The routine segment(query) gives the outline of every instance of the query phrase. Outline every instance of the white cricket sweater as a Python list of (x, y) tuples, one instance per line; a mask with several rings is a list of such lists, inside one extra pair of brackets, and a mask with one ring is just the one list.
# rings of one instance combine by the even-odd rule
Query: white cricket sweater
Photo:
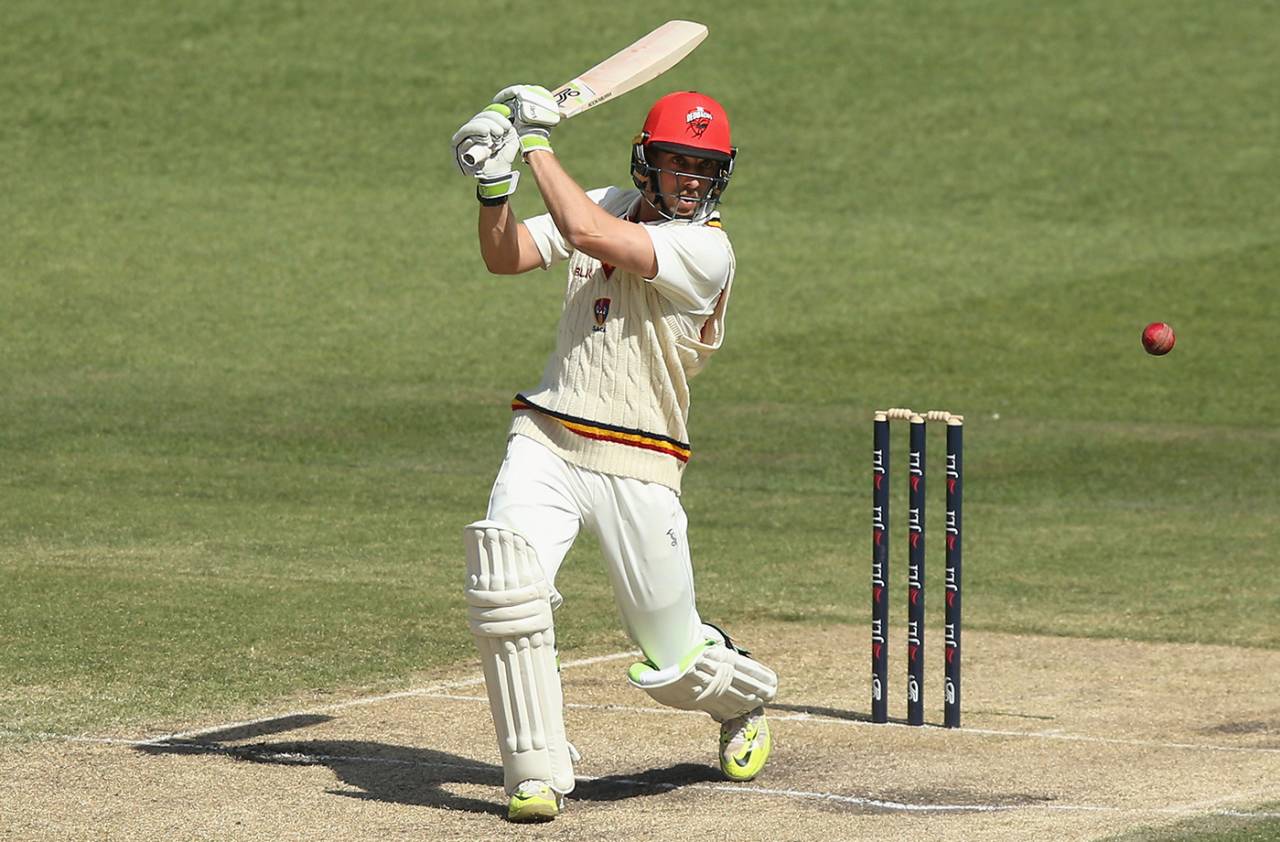
[[(527, 436), (544, 444), (570, 463), (589, 470), (663, 484), (679, 494), (683, 470), (691, 454), (688, 431), (690, 397), (688, 383), (722, 344), (726, 311), (735, 269), (734, 253), (716, 215), (703, 224), (669, 221), (644, 225), (654, 242), (659, 268), (653, 280), (613, 267), (571, 248), (556, 229), (549, 214), (524, 220), (547, 266), (568, 259), (568, 277), (556, 348), (549, 358), (537, 388), (516, 395), (511, 433)], [(642, 199), (638, 191), (607, 188), (587, 194), (613, 215), (626, 218)]]

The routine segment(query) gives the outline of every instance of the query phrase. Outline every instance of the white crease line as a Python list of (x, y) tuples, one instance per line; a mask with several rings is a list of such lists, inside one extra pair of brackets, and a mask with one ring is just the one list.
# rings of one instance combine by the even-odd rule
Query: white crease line
[[(1100, 812), (1120, 814), (1220, 815), (1248, 819), (1280, 819), (1280, 813), (1260, 811), (1224, 810), (1205, 811), (1191, 806), (1139, 807), (1078, 804), (1056, 804), (1036, 802), (1020, 804), (930, 804), (910, 803), (824, 792), (726, 784), (653, 782), (619, 777), (576, 775), (574, 780), (586, 783), (602, 783), (650, 790), (671, 791), (687, 789), (740, 795), (823, 801), (895, 812), (926, 813), (957, 812), (1009, 812), (1019, 810), (1040, 810), (1062, 812)], [(172, 746), (191, 750), (195, 753), (225, 754), (250, 762), (290, 764), (362, 763), (384, 765), (499, 772), (497, 767), (480, 763), (451, 763), (353, 755), (337, 755), (266, 751), (249, 753), (238, 752), (232, 747), (206, 745)]]
[[(247, 727), (293, 716), (313, 715), (416, 696), (431, 696), (442, 690), (455, 689), (483, 684), (483, 675), (464, 679), (371, 697), (355, 699), (301, 711), (287, 712), (256, 719), (217, 725), (189, 731), (167, 734), (134, 741), (131, 743), (140, 745), (192, 738), (219, 731)], [(573, 668), (621, 659), (638, 657), (642, 654), (636, 650), (568, 661), (561, 664), (561, 669)], [(87, 741), (96, 741), (90, 737)]]
[[(483, 685), (483, 675), (377, 696), (354, 699), (301, 711), (286, 712), (265, 717), (133, 740), (128, 739), (36, 733), (35, 738), (94, 743), (117, 743), (127, 745), (148, 745), (193, 738), (219, 731), (252, 726), (292, 716), (314, 715), (412, 697), (421, 697), (464, 701), (487, 701), (487, 697), (452, 695), (441, 691)], [(881, 728), (888, 727), (908, 728), (918, 733), (928, 734), (996, 736), (1125, 745), (1138, 747), (1262, 754), (1280, 754), (1280, 748), (1230, 746), (1137, 740), (1046, 732), (1029, 732), (974, 728), (944, 729), (933, 727), (920, 728), (899, 723), (874, 724), (869, 722), (818, 716), (804, 713), (783, 714), (774, 712), (769, 717), (776, 722), (796, 722), (844, 726)], [(603, 710), (648, 714), (702, 716), (701, 712), (637, 706), (566, 703), (565, 707), (570, 709)], [(643, 656), (641, 652), (633, 650), (567, 661), (561, 664), (561, 670)], [(0, 731), (12, 736), (25, 736), (20, 732)]]
[[(685, 789), (823, 801), (902, 812), (999, 812), (1023, 809), (1086, 812), (1197, 814), (1202, 812), (1193, 806), (1140, 808), (1128, 808), (1092, 805), (1028, 804), (914, 804), (830, 793), (733, 785), (656, 783), (609, 777), (606, 782), (642, 788), (666, 790)], [(63, 741), (148, 747), (165, 747), (165, 741), (189, 739), (209, 733), (260, 724), (287, 717), (323, 713), (403, 698), (418, 697), (485, 703), (488, 697), (449, 694), (440, 691), (483, 685), (482, 675), (393, 693), (341, 702), (321, 707), (138, 740), (38, 733), (37, 738)], [(915, 732), (954, 735), (1000, 736), (1092, 742), (1162, 748), (1263, 753), (1280, 753), (1280, 749), (1238, 747), (1147, 741), (1040, 732), (1025, 732), (969, 728), (950, 730), (927, 728)], [(432, 763), (391, 758), (277, 753), (262, 756), (278, 758), (277, 762), (355, 762), (435, 768), (485, 769), (490, 767), (465, 764)], [(702, 712), (638, 706), (566, 703), (567, 708), (667, 715), (703, 716)], [(785, 714), (771, 714), (772, 720), (837, 726), (884, 727), (867, 722), (823, 717), (803, 713)], [(640, 652), (628, 651), (563, 662), (562, 670), (639, 656)], [(1280, 813), (1214, 809), (1211, 814), (1250, 819), (1280, 818)], [(180, 746), (201, 752), (230, 754), (231, 750), (220, 746)], [(592, 782), (607, 779), (577, 775), (577, 781)], [(886, 723), (903, 729), (910, 726)]]
[[(1207, 810), (1196, 804), (1156, 807), (1121, 807), (1100, 805), (1031, 803), (1021, 804), (916, 804), (833, 793), (724, 784), (651, 782), (625, 778), (578, 775), (574, 779), (584, 782), (602, 782), (642, 789), (669, 791), (688, 789), (735, 794), (822, 801), (896, 812), (925, 813), (960, 812), (1006, 812), (1025, 809), (1065, 812), (1104, 812), (1122, 814), (1216, 815), (1244, 819), (1280, 819), (1280, 812), (1225, 809)], [(205, 744), (158, 744), (153, 740), (130, 740), (114, 738), (74, 737), (38, 733), (37, 737), (67, 741), (175, 749), (204, 754), (222, 754), (253, 762), (269, 762), (288, 764), (358, 763), (444, 769), (495, 770), (495, 767), (478, 763), (450, 763), (379, 757), (262, 751), (245, 756), (234, 747)], [(622, 708), (628, 710), (662, 714), (703, 716), (701, 712), (645, 708)], [(1269, 795), (1269, 789), (1256, 792), (1233, 794), (1201, 805)], [(798, 720), (816, 723), (848, 724), (844, 720), (822, 719), (806, 716)], [(483, 697), (449, 696), (441, 695), (433, 698), (467, 701), (488, 701)], [(578, 708), (600, 708), (605, 706), (578, 704)]]
[(1029, 737), (1052, 740), (1092, 742), (1156, 748), (1271, 754), (1280, 754), (1280, 748), (1217, 745), (1211, 744), (1166, 742), (1151, 740), (1126, 739), (1047, 732), (1023, 732), (988, 729), (966, 728), (955, 732), (994, 736)]
[[(771, 722), (787, 722), (867, 728), (894, 727), (908, 729), (915, 733), (959, 737), (967, 735), (982, 736), (999, 736), (1032, 739), (1089, 742), (1164, 749), (1195, 750), (1267, 754), (1280, 754), (1280, 749), (1276, 748), (1164, 742), (1149, 740), (1126, 739), (1051, 732), (1028, 732), (974, 728), (944, 729), (935, 726), (923, 727), (894, 723), (876, 724), (864, 721), (832, 718), (802, 713), (781, 714), (770, 711), (769, 718)], [(611, 704), (567, 703), (563, 706), (568, 709), (611, 711), (627, 713), (690, 716), (706, 716), (703, 712), (654, 707)], [(426, 693), (427, 698), (452, 701), (488, 702), (487, 697), (440, 693)]]
[[(563, 708), (570, 709), (608, 711), (627, 713), (706, 717), (706, 712), (668, 708), (624, 705), (620, 704), (579, 703), (563, 702)], [(437, 700), (475, 702), (488, 702), (488, 696), (473, 696), (439, 693), (430, 693), (424, 697)], [(778, 721), (771, 714), (770, 721)]]
[[(1199, 811), (1217, 808), (1217, 812), (1229, 814), (1229, 810), (1222, 806), (1230, 802), (1251, 801), (1255, 802), (1269, 800), (1273, 797), (1274, 791), (1270, 786), (1243, 792), (1232, 793), (1209, 799), (1203, 799), (1199, 801), (1178, 805), (1192, 811)], [(1266, 814), (1275, 817), (1280, 817), (1280, 813)]]

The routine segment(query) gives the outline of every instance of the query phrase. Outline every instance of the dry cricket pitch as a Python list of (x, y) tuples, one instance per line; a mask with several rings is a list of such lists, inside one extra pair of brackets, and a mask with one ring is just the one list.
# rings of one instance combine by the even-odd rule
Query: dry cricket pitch
[[(303, 699), (250, 723), (194, 723), (182, 735), (118, 734), (54, 738), (0, 746), (0, 837), (20, 839), (564, 839), (886, 840), (891, 838), (1092, 840), (1135, 827), (1165, 825), (1195, 816), (1260, 814), (1280, 800), (1280, 651), (965, 633), (963, 729), (941, 729), (941, 641), (927, 653), (927, 727), (869, 724), (869, 645), (865, 629), (778, 624), (736, 631), (781, 677), (780, 695), (770, 714), (776, 749), (762, 776), (747, 785), (721, 781), (715, 763), (716, 727), (706, 716), (663, 709), (624, 682), (629, 653), (563, 653), (569, 734), (584, 755), (566, 813), (550, 825), (518, 827), (507, 825), (496, 746), (477, 665), (422, 677), (404, 692), (338, 702)], [(904, 717), (905, 661), (895, 650), (890, 715)]]

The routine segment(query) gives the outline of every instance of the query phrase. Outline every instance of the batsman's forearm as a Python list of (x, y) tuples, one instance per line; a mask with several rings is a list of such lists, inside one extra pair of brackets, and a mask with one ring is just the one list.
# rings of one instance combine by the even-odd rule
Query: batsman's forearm
[(542, 196), (544, 204), (555, 222), (557, 228), (569, 243), (579, 248), (584, 244), (600, 236), (601, 229), (613, 218), (588, 197), (586, 193), (563, 168), (555, 154), (550, 151), (537, 151), (528, 156), (528, 165)]
[(504, 202), (494, 206), (481, 205), (479, 210), (478, 231), (481, 253), (487, 269), (494, 274), (509, 274), (515, 272), (519, 261), (519, 244), (518, 233), (519, 221), (511, 211), (509, 203)]

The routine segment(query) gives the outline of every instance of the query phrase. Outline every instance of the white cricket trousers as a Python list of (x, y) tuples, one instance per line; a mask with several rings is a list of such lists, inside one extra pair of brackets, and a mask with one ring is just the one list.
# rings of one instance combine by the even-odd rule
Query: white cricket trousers
[(555, 587), (557, 572), (583, 524), (597, 536), (625, 632), (659, 669), (675, 665), (702, 640), (701, 620), (696, 609), (691, 560), (686, 538), (687, 518), (676, 494), (664, 485), (589, 471), (570, 464), (540, 443), (525, 436), (513, 435), (491, 492), (487, 516), (523, 535), (534, 549), (553, 592), (553, 608), (563, 600)]

